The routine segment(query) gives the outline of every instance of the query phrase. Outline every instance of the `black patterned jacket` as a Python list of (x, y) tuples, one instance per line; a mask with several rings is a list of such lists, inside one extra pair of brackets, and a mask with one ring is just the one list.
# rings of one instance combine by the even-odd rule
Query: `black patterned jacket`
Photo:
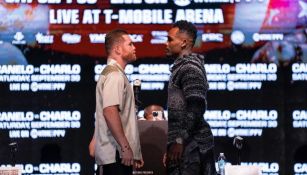
[(209, 87), (204, 66), (204, 56), (192, 53), (183, 57), (180, 57), (176, 59), (171, 70), (171, 75), (168, 90), (168, 145), (175, 142), (175, 138), (182, 137), (185, 143), (189, 142), (193, 140), (197, 142), (201, 153), (205, 153), (214, 146), (213, 136), (209, 124), (205, 121), (203, 116), (207, 106), (206, 95)]

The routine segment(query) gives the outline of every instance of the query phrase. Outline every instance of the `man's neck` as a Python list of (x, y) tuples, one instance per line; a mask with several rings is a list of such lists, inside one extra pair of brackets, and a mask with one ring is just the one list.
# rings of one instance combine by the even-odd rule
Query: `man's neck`
[(117, 63), (117, 65), (118, 63), (120, 67), (124, 70), (127, 64), (126, 61), (125, 61), (120, 57), (116, 56), (112, 55), (114, 56), (110, 55), (108, 58), (108, 59), (112, 59), (116, 61)]
[(190, 49), (185, 49), (187, 50), (183, 50), (179, 55), (179, 57), (185, 57), (183, 56), (188, 55), (192, 53), (192, 50)]

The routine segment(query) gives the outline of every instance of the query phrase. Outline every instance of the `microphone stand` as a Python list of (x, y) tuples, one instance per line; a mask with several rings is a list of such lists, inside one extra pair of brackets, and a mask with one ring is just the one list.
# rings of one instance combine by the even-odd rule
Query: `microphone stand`
[(17, 142), (13, 142), (9, 144), (11, 158), (11, 162), (13, 167), (15, 166), (16, 162), (16, 158), (15, 153), (16, 153), (18, 149), (17, 146)]
[(240, 165), (241, 163), (241, 150), (243, 146), (243, 138), (239, 136), (236, 136), (233, 141), (233, 145), (235, 146), (237, 150), (238, 160), (237, 165)]
[(139, 100), (139, 94), (141, 86), (141, 80), (137, 79), (133, 81), (133, 88), (135, 99), (135, 104), (136, 114), (138, 114), (139, 108), (141, 104), (141, 102)]

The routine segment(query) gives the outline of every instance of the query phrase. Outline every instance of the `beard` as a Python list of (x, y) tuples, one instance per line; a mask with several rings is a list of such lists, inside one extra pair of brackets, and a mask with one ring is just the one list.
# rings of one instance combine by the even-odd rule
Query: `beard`
[(129, 63), (135, 61), (136, 61), (136, 55), (133, 53), (127, 53), (127, 54), (123, 56), (123, 59), (127, 61)]
[(166, 57), (171, 59), (176, 60), (179, 56), (181, 51), (183, 51), (178, 47), (180, 46), (174, 46), (176, 47), (172, 46), (174, 47), (166, 47), (165, 49)]
[(165, 50), (166, 54), (166, 58), (172, 59), (174, 60), (180, 55), (172, 53), (169, 49), (167, 49)]
[(177, 58), (175, 56), (170, 54), (166, 54), (166, 58), (174, 60)]

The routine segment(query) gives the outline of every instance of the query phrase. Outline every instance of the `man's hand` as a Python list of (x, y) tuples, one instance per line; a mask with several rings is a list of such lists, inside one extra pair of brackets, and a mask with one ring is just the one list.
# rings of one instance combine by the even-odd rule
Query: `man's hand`
[(88, 145), (89, 151), (90, 156), (94, 158), (95, 156), (95, 144), (96, 140), (94, 136), (93, 136), (92, 140), (90, 142), (89, 147)]
[(165, 167), (166, 167), (167, 161), (167, 155), (168, 154), (164, 153), (162, 161), (164, 166)]
[(134, 163), (134, 168), (136, 169), (141, 168), (145, 165), (144, 164), (143, 158), (140, 160), (135, 160)]
[(174, 143), (170, 146), (170, 150), (169, 148), (167, 155), (168, 153), (167, 157), (169, 161), (174, 161), (178, 163), (180, 160), (182, 156), (183, 150), (183, 144), (180, 144)]
[(134, 163), (133, 157), (133, 153), (130, 147), (131, 146), (126, 146), (124, 147), (123, 147), (121, 151), (122, 157), (122, 161), (121, 163), (127, 166), (132, 166)]
[(113, 136), (117, 142), (121, 147), (121, 151), (120, 153), (122, 158), (122, 162), (121, 163), (127, 166), (129, 166), (133, 165), (134, 161), (133, 160), (133, 153), (131, 149), (128, 141), (125, 135), (121, 121), (119, 113), (119, 109), (118, 105), (114, 105), (116, 106), (110, 106), (103, 109), (103, 115), (106, 121), (107, 125), (111, 132)]

